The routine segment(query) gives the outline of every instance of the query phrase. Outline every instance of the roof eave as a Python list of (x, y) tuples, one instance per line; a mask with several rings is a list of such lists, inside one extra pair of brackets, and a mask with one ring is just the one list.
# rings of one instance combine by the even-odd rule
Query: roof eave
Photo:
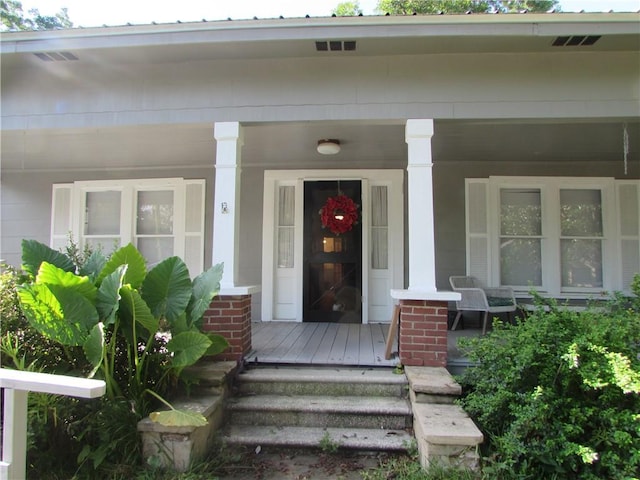
[(60, 30), (4, 32), (0, 38), (3, 53), (39, 51), (43, 49), (43, 44), (56, 43), (58, 48), (81, 48), (138, 46), (156, 44), (158, 35), (175, 44), (203, 41), (210, 42), (329, 38), (354, 38), (424, 36), (497, 36), (520, 35), (528, 36), (594, 33), (603, 34), (640, 34), (640, 13), (559, 13), (529, 14), (485, 14), (339, 17), (207, 21), (165, 24), (132, 25), (108, 27), (77, 28)]

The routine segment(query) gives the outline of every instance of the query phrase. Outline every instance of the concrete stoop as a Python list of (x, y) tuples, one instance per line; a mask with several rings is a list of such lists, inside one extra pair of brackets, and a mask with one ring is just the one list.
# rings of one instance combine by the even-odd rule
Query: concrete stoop
[(483, 442), (483, 435), (462, 408), (453, 402), (461, 393), (461, 388), (445, 368), (435, 367), (406, 367), (405, 371), (410, 385), (410, 393), (414, 422), (414, 431), (423, 469), (427, 468), (430, 463), (436, 461), (441, 464), (459, 466), (477, 470), (479, 466), (478, 446)]
[(431, 462), (477, 469), (479, 463), (478, 446), (484, 438), (469, 416), (454, 402), (462, 390), (445, 368), (427, 367), (405, 367), (405, 374), (396, 374), (390, 368), (308, 367), (254, 367), (238, 374), (235, 361), (201, 365), (196, 373), (202, 379), (198, 392), (190, 398), (173, 401), (174, 407), (199, 412), (207, 418), (208, 425), (201, 427), (166, 427), (145, 419), (139, 422), (138, 429), (142, 436), (143, 456), (178, 471), (186, 471), (193, 462), (204, 457), (217, 439), (229, 445), (243, 445), (253, 449), (260, 447), (317, 448), (333, 450), (337, 448), (365, 451), (405, 451), (411, 448), (415, 436), (422, 466), (426, 469)]
[(368, 451), (382, 450), (399, 451), (406, 450), (411, 444), (412, 411), (407, 396), (407, 381), (405, 376), (396, 374), (390, 369), (334, 367), (254, 367), (239, 375), (236, 381), (237, 395), (227, 401), (228, 422), (222, 438), (226, 444), (235, 445), (241, 444), (253, 449), (259, 446), (314, 448), (341, 448)]

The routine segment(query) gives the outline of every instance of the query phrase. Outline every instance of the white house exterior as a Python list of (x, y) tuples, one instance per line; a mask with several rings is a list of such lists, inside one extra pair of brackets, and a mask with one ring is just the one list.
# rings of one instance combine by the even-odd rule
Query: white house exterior
[[(174, 253), (184, 257), (193, 273), (224, 260), (223, 294), (252, 296), (253, 320), (304, 321), (340, 277), (321, 260), (308, 260), (305, 245), (312, 243), (304, 220), (319, 213), (305, 209), (307, 190), (355, 185), (359, 210), (356, 256), (340, 265), (356, 265), (354, 290), (362, 302), (355, 322), (388, 322), (396, 299), (450, 300), (448, 276), (469, 273), (492, 285), (512, 285), (521, 297), (532, 287), (555, 298), (584, 298), (614, 290), (628, 290), (633, 274), (640, 271), (640, 19), (637, 13), (544, 14), (315, 18), (207, 22), (8, 33), (2, 35), (2, 216), (1, 258), (12, 264), (20, 264), (20, 241), (25, 237), (62, 247), (70, 230), (81, 243), (136, 243), (151, 262)], [(315, 150), (319, 139), (338, 139), (342, 148), (337, 155), (321, 155)], [(324, 234), (325, 253), (341, 252), (343, 238)], [(312, 281), (327, 280), (318, 297), (308, 299)]]

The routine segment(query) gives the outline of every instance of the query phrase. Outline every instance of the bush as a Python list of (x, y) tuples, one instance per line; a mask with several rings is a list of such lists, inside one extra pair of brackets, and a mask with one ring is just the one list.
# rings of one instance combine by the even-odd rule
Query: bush
[(37, 330), (30, 326), (20, 307), (17, 289), (18, 285), (26, 280), (26, 276), (12, 266), (2, 263), (0, 267), (0, 316), (2, 337), (0, 337), (0, 365), (16, 369), (45, 370), (50, 372), (71, 371), (78, 368), (75, 352), (67, 350), (58, 344), (42, 336)]
[(496, 321), (493, 332), (482, 338), (470, 339), (460, 342), (468, 357), (479, 365), (468, 369), (460, 379), (466, 393), (461, 404), (487, 436), (483, 474), (494, 479), (533, 478), (628, 479), (638, 475), (640, 468), (640, 276), (636, 276), (633, 287), (636, 298), (630, 299), (619, 295), (607, 303), (589, 307), (586, 311), (577, 313), (537, 298), (538, 309), (525, 320), (513, 326)]

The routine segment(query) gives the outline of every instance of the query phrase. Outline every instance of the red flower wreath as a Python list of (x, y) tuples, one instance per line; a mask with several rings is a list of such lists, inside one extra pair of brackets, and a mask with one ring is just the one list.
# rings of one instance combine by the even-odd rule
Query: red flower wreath
[(319, 212), (320, 214), (323, 228), (327, 228), (333, 233), (337, 235), (350, 231), (357, 224), (358, 218), (358, 205), (350, 198), (343, 194), (340, 194), (334, 197), (329, 197), (324, 205)]

